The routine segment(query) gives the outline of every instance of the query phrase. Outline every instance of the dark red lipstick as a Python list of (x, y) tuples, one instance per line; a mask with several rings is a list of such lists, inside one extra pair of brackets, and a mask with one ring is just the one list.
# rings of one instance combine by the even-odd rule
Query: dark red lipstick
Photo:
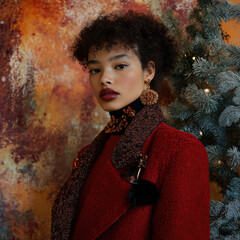
[(119, 93), (114, 91), (115, 90), (113, 90), (109, 88), (105, 88), (107, 89), (102, 89), (99, 94), (100, 98), (104, 100), (111, 100), (115, 98), (119, 95)]

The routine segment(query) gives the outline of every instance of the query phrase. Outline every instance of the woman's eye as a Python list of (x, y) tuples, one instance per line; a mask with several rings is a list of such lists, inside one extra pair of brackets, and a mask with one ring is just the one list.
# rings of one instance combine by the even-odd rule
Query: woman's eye
[(120, 64), (116, 66), (115, 69), (121, 69), (119, 70), (126, 68), (128, 66), (125, 64)]
[(98, 69), (92, 69), (90, 70), (89, 71), (90, 74), (95, 74), (101, 71)]

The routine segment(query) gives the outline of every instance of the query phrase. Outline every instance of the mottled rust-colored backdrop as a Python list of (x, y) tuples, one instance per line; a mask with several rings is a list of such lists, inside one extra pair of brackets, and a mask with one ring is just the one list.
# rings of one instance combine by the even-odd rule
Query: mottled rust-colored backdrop
[(71, 163), (76, 154), (81, 148), (92, 140), (108, 121), (108, 114), (101, 110), (92, 95), (87, 76), (76, 62), (72, 62), (69, 57), (68, 48), (74, 37), (88, 20), (94, 18), (102, 11), (111, 12), (115, 10), (126, 11), (130, 8), (144, 12), (148, 10), (158, 15), (167, 8), (175, 10), (181, 22), (185, 24), (189, 12), (194, 4), (195, 0), (176, 1), (168, 0), (60, 0), (2, 0), (0, 4), (0, 24), (1, 32), (0, 47), (1, 51), (0, 62), (0, 189), (0, 239), (41, 240), (50, 239), (50, 227), (51, 207), (57, 191), (69, 175), (71, 171)]

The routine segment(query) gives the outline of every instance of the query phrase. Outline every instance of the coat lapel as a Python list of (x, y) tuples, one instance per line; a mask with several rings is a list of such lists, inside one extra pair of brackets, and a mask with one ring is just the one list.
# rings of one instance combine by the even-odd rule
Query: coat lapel
[[(124, 135), (120, 139), (113, 152), (111, 157), (111, 161), (108, 161), (111, 166), (106, 167), (105, 172), (100, 175), (92, 186), (90, 190), (81, 213), (82, 231), (83, 239), (94, 239), (113, 224), (121, 216), (125, 213), (130, 206), (130, 202), (127, 198), (130, 184), (122, 180), (119, 174), (120, 169), (126, 168), (136, 162), (139, 154), (143, 152), (143, 147), (147, 138), (164, 119), (158, 104), (145, 105), (141, 111), (135, 117), (127, 128)], [(103, 129), (99, 134), (85, 151), (79, 156), (79, 164), (78, 168), (74, 170), (72, 174), (62, 188), (55, 201), (52, 210), (52, 239), (59, 239), (66, 240), (71, 239), (74, 223), (78, 217), (76, 211), (79, 199), (80, 192), (88, 174), (95, 161), (103, 148), (105, 143), (109, 136)], [(88, 222), (84, 221), (88, 218)], [(106, 190), (111, 192), (106, 192)]]
[(114, 150), (111, 159), (114, 166), (117, 169), (125, 168), (134, 164), (137, 160), (137, 158), (142, 152), (144, 144), (147, 138), (153, 131), (164, 119), (164, 117), (158, 104), (157, 103), (152, 105), (145, 105), (141, 111), (135, 116), (130, 124), (126, 129), (125, 133), (119, 141)]

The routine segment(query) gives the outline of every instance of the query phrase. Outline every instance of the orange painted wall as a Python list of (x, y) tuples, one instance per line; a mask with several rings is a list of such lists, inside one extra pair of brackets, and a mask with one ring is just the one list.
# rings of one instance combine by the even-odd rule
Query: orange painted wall
[[(222, 24), (223, 30), (229, 34), (231, 36), (228, 43), (233, 43), (238, 46), (240, 46), (240, 26), (239, 22), (236, 21), (238, 20), (232, 20), (227, 22), (223, 22)], [(239, 3), (239, 0), (228, 0), (231, 2), (236, 4)]]
[[(16, 239), (23, 240), (35, 240), (50, 239), (50, 227), (51, 207), (57, 192), (71, 172), (71, 163), (77, 152), (85, 145), (90, 142), (105, 125), (109, 118), (108, 114), (99, 108), (94, 98), (89, 85), (87, 76), (78, 64), (70, 59), (68, 49), (74, 37), (88, 20), (96, 17), (102, 11), (111, 12), (117, 10), (126, 11), (130, 8), (140, 11), (151, 11), (159, 16), (167, 7), (173, 9), (177, 14), (182, 24), (187, 23), (187, 17), (196, 0), (85, 0), (10, 0), (1, 2), (0, 15), (0, 26), (1, 30), (0, 41), (1, 45), (0, 74), (0, 209), (0, 240)], [(231, 33), (231, 24), (223, 27), (232, 35), (231, 41), (238, 41), (238, 36), (234, 27)]]

